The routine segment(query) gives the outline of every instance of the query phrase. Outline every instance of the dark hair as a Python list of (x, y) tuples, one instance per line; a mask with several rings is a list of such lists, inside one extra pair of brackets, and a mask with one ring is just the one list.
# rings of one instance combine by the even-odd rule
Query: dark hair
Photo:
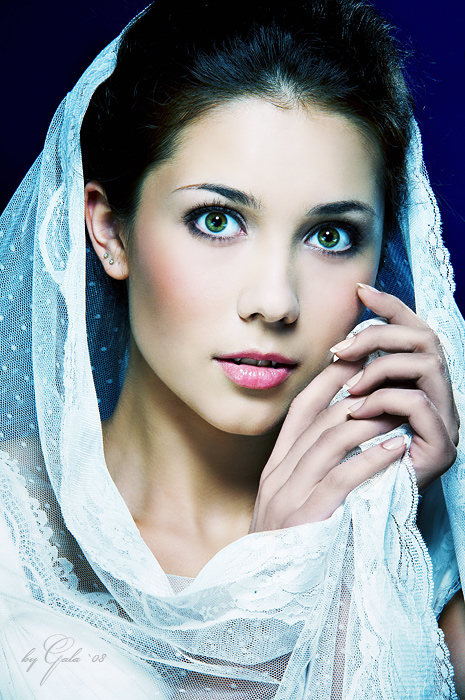
[(403, 64), (390, 24), (367, 3), (360, 0), (289, 0), (273, 3), (260, 0), (239, 0), (228, 6), (221, 0), (201, 0), (183, 4), (157, 0), (126, 31), (120, 46), (115, 71), (96, 91), (85, 116), (81, 132), (85, 180), (97, 179), (104, 185), (111, 206), (124, 223), (130, 226), (137, 207), (140, 186), (149, 168), (172, 156), (182, 129), (201, 115), (229, 100), (245, 96), (263, 97), (284, 108), (297, 104), (310, 103), (346, 116), (375, 138), (380, 147), (384, 162), (384, 184), (386, 199), (385, 232), (394, 228), (405, 190), (405, 156), (410, 137), (409, 127), (413, 104), (403, 73)]

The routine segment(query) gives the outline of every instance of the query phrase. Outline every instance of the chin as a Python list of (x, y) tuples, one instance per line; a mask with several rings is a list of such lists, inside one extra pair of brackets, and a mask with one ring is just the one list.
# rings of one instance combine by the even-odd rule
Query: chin
[(223, 432), (235, 435), (248, 436), (261, 436), (271, 432), (281, 426), (286, 414), (276, 417), (263, 416), (262, 418), (256, 416), (251, 417), (240, 416), (237, 420), (233, 420), (230, 416), (223, 421), (217, 419), (213, 421), (209, 421), (214, 427)]

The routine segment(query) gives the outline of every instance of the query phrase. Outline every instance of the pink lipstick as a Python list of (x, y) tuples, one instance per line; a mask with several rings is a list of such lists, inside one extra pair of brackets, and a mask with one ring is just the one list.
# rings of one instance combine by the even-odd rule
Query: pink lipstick
[(242, 351), (234, 354), (214, 358), (218, 363), (227, 377), (236, 384), (245, 388), (262, 390), (276, 387), (286, 380), (296, 368), (298, 363), (291, 359), (275, 353), (262, 353), (255, 351)]

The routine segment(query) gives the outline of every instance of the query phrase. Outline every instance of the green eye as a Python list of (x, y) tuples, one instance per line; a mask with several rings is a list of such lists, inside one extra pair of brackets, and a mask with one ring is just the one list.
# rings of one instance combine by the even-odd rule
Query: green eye
[(340, 234), (336, 228), (330, 227), (327, 227), (320, 229), (317, 235), (317, 239), (321, 246), (327, 248), (332, 248), (336, 246), (339, 242), (341, 238)]
[(306, 244), (311, 248), (317, 249), (334, 253), (341, 253), (346, 251), (353, 247), (353, 242), (352, 237), (343, 226), (327, 225), (322, 225), (313, 229), (313, 233), (306, 238)]
[(238, 236), (241, 232), (241, 226), (237, 219), (231, 214), (216, 208), (203, 213), (199, 216), (194, 211), (190, 216), (191, 226), (194, 232), (200, 235), (204, 235), (213, 239), (217, 238), (218, 240), (228, 238), (232, 238)]
[(216, 234), (221, 233), (225, 230), (228, 224), (228, 217), (222, 212), (215, 211), (209, 213), (205, 218), (205, 227), (211, 232)]

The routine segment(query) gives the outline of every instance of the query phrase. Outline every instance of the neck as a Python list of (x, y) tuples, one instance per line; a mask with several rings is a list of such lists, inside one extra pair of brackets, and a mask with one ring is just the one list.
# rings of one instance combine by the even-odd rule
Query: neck
[[(103, 424), (105, 454), (109, 471), (144, 538), (154, 551), (161, 548), (161, 540), (166, 541), (166, 532), (175, 529), (182, 538), (185, 532), (195, 533), (197, 540), (210, 541), (207, 550), (211, 553), (248, 532), (261, 472), (270, 454), (277, 436), (277, 429), (265, 435), (255, 436), (236, 435), (222, 431), (206, 422), (180, 399), (148, 368), (130, 361), (123, 388), (114, 415)], [(180, 567), (171, 563), (171, 572), (181, 573)], [(211, 542), (213, 532), (216, 545)], [(189, 567), (189, 573), (197, 567)]]

